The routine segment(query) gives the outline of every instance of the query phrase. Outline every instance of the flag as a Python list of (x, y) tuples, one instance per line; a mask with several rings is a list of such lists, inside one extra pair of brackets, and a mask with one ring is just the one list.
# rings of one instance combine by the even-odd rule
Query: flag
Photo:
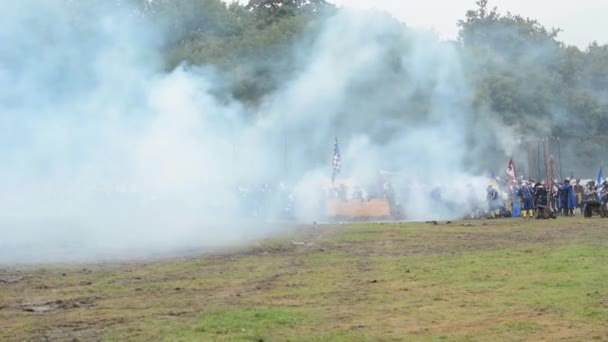
[(517, 178), (517, 174), (514, 163), (512, 159), (510, 159), (508, 164), (507, 171), (507, 175), (511, 177), (514, 180), (518, 179)]
[(337, 137), (336, 137), (333, 151), (332, 166), (332, 185), (334, 184), (335, 180), (335, 176), (340, 172), (341, 166), (341, 158), (339, 146)]
[(604, 182), (603, 171), (603, 167), (600, 167), (600, 168), (597, 180), (597, 185), (598, 187), (602, 187), (602, 185)]

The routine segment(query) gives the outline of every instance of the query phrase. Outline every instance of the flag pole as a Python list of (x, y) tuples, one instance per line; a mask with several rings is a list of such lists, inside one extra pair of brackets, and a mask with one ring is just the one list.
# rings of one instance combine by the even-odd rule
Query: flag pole
[(340, 171), (341, 163), (341, 158), (339, 149), (337, 136), (336, 135), (335, 139), (333, 151), (332, 162), (332, 187), (334, 191), (335, 189), (335, 178), (336, 174)]
[(562, 168), (561, 153), (560, 142), (560, 138), (558, 135), (557, 139), (558, 153), (559, 171), (560, 176), (563, 177)]
[[(537, 171), (539, 179), (542, 177), (543, 177), (541, 173), (541, 139), (537, 139), (537, 164), (536, 162)], [(547, 184), (552, 184), (550, 183), (551, 181), (550, 180), (546, 180)]]

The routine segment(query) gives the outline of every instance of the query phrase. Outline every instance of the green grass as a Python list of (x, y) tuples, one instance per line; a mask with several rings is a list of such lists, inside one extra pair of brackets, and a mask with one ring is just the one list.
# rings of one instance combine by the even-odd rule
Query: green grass
[[(0, 340), (67, 340), (144, 341), (155, 340), (178, 341), (402, 341), (504, 341), (543, 340), (599, 341), (608, 340), (608, 286), (608, 220), (561, 219), (553, 221), (508, 220), (457, 222), (450, 224), (372, 224), (346, 225), (306, 231), (282, 240), (265, 241), (250, 249), (230, 255), (195, 258), (187, 261), (121, 265), (63, 266), (5, 271), (9, 275), (26, 276), (25, 280), (14, 284), (0, 284)], [(23, 311), (23, 303), (43, 303), (57, 301), (85, 303), (40, 313)], [(310, 244), (300, 245), (290, 243), (304, 238)]]
[(270, 336), (284, 336), (288, 335), (290, 330), (301, 324), (305, 324), (304, 317), (296, 311), (284, 309), (246, 308), (244, 309), (223, 309), (203, 314), (196, 325), (186, 330), (177, 332), (175, 337), (169, 338), (169, 340), (182, 341), (202, 340), (217, 341), (223, 340), (238, 341), (261, 341), (265, 340)]

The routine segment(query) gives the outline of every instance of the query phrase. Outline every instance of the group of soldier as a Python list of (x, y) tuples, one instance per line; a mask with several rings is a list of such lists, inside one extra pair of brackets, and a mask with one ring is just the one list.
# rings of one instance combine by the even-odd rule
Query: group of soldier
[[(566, 179), (560, 182), (556, 180), (549, 184), (532, 180), (496, 179), (486, 190), (486, 210), (480, 198), (473, 196), (467, 199), (468, 206), (472, 213), (466, 217), (476, 218), (485, 217), (492, 218), (505, 217), (540, 218), (544, 219), (565, 216), (585, 215), (589, 217), (596, 213), (603, 217), (608, 217), (608, 181), (599, 184), (591, 180), (584, 185), (578, 180)], [(294, 219), (294, 195), (283, 183), (276, 186), (263, 184), (255, 186), (242, 186), (238, 189), (242, 214), (247, 217), (258, 218), (280, 217)], [(340, 184), (327, 193), (321, 194), (321, 198), (333, 198), (342, 201), (354, 200), (369, 201), (375, 198), (385, 199), (389, 202), (391, 214), (400, 213), (394, 217), (403, 217), (403, 209), (393, 186), (389, 183), (380, 183), (366, 188), (365, 193), (360, 186), (354, 186), (351, 192), (345, 185)], [(452, 203), (442, 195), (441, 188), (437, 187), (430, 192), (429, 197), (435, 209), (443, 208), (448, 212), (457, 212), (460, 205), (456, 202)], [(474, 194), (473, 187), (469, 184), (469, 193)]]
[(566, 179), (561, 182), (555, 181), (549, 185), (544, 182), (537, 182), (533, 180), (503, 181), (498, 180), (494, 185), (489, 185), (487, 189), (487, 201), (489, 217), (494, 218), (498, 217), (549, 218), (554, 218), (558, 215), (567, 216), (574, 216), (577, 212), (589, 216), (605, 207), (608, 201), (608, 181), (598, 185), (593, 181), (587, 182), (584, 187), (579, 180)]

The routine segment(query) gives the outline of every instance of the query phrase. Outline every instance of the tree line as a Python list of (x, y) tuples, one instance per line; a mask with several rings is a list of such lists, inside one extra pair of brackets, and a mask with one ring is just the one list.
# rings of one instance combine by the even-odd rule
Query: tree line
[[(464, 61), (464, 66), (473, 88), (473, 107), (480, 116), (490, 116), (519, 129), (522, 135), (549, 134), (560, 136), (564, 142), (566, 153), (571, 144), (587, 144), (580, 152), (590, 168), (608, 143), (605, 133), (608, 127), (608, 46), (594, 42), (584, 49), (565, 44), (559, 40), (560, 28), (547, 29), (536, 20), (509, 13), (503, 14), (489, 5), (488, 0), (478, 0), (475, 8), (468, 11), (458, 23), (459, 35), (455, 41), (444, 43), (453, 45)], [(302, 67), (293, 53), (295, 43), (304, 46), (319, 34), (324, 22), (342, 10), (323, 0), (251, 0), (246, 3), (233, 2), (229, 3), (219, 0), (139, 0), (141, 12), (166, 26), (171, 34), (164, 51), (166, 67), (169, 70), (184, 62), (194, 66), (214, 65), (224, 73), (229, 81), (226, 90), (230, 96), (250, 106), (256, 106), (268, 94), (277, 89)], [(392, 118), (424, 112), (431, 106), (432, 99), (425, 96), (425, 89), (417, 96), (408, 100), (407, 104), (387, 105), (385, 115)], [(375, 80), (383, 84), (367, 85), (368, 89), (398, 86), (400, 80), (398, 76), (394, 78)], [(393, 45), (396, 57), (405, 48), (398, 38), (386, 43)], [(398, 59), (387, 55), (387, 65), (394, 65), (395, 76), (400, 74)], [(408, 30), (406, 25), (391, 19), (403, 27), (404, 35)]]

